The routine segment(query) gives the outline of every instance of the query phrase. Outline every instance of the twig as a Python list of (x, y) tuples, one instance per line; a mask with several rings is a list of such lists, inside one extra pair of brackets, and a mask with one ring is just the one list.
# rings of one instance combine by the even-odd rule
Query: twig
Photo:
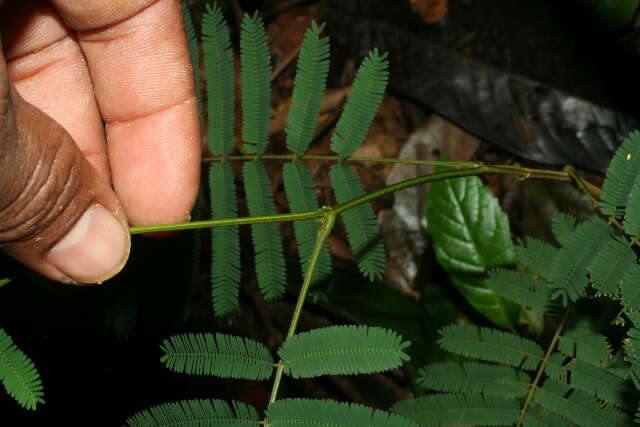
[(273, 71), (271, 77), (271, 83), (291, 64), (298, 55), (302, 46), (300, 45), (281, 62)]

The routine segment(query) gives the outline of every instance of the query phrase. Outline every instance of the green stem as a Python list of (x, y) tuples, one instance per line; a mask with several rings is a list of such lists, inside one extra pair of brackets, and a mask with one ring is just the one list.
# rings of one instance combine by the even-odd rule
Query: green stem
[(198, 221), (182, 223), (135, 227), (130, 228), (131, 234), (206, 228), (234, 225), (255, 224), (260, 223), (301, 220), (321, 217), (325, 217), (331, 213), (338, 214), (359, 205), (400, 190), (427, 183), (451, 178), (473, 176), (490, 173), (517, 175), (523, 178), (535, 178), (563, 180), (567, 181), (571, 179), (567, 172), (534, 169), (510, 166), (477, 165), (461, 169), (435, 173), (407, 180), (394, 184), (344, 203), (331, 207), (324, 207), (318, 210), (299, 213), (293, 213), (263, 216)]
[[(295, 333), (302, 311), (303, 306), (305, 301), (316, 269), (323, 245), (330, 235), (335, 223), (337, 212), (329, 212), (324, 218), (316, 238), (315, 243), (304, 278), (303, 283), (297, 301), (292, 317), (288, 332), (285, 341), (291, 338)], [(284, 361), (280, 360), (277, 365), (275, 377), (270, 398), (270, 404), (276, 400), (284, 369)]]
[(531, 385), (528, 393), (519, 415), (518, 421), (516, 427), (521, 427), (524, 421), (528, 407), (532, 401), (536, 390), (551, 356), (559, 340), (560, 336), (566, 325), (570, 311), (570, 307), (567, 308), (561, 321), (557, 328), (544, 356), (538, 368), (535, 379)]
[(416, 165), (441, 165), (458, 168), (471, 167), (476, 167), (482, 165), (482, 163), (476, 162), (442, 161), (387, 158), (359, 157), (350, 157), (343, 159), (336, 155), (306, 155), (297, 157), (293, 154), (271, 155), (267, 155), (245, 154), (247, 155), (223, 156), (215, 156), (202, 158), (202, 162), (218, 162), (230, 160), (241, 161), (251, 161), (257, 158), (268, 160), (283, 160), (292, 161), (297, 159), (304, 160), (314, 160), (358, 162), (379, 163), (409, 164)]

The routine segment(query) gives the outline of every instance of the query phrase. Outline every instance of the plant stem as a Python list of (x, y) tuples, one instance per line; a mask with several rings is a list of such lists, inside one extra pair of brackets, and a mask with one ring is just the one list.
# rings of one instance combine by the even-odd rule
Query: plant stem
[[(391, 185), (344, 203), (331, 207), (324, 207), (318, 210), (299, 213), (293, 213), (263, 216), (198, 221), (181, 223), (134, 227), (130, 227), (131, 234), (136, 234), (153, 232), (208, 228), (224, 226), (300, 220), (314, 218), (325, 217), (332, 213), (338, 214), (359, 205), (370, 201), (382, 196), (404, 189), (427, 183), (451, 178), (473, 176), (490, 173), (517, 175), (524, 179), (531, 178), (552, 179), (569, 181), (571, 178), (567, 172), (534, 169), (511, 166), (496, 166), (475, 164), (471, 167), (435, 173), (407, 180)], [(248, 156), (254, 158), (257, 156)]]
[(544, 356), (538, 368), (535, 379), (531, 385), (528, 393), (520, 413), (516, 427), (521, 427), (523, 423), (529, 406), (537, 389), (543, 373), (555, 348), (556, 345), (559, 340), (560, 336), (566, 325), (570, 311), (570, 306), (568, 306), (560, 323), (557, 328)]
[[(323, 222), (318, 232), (308, 266), (292, 317), (287, 335), (285, 341), (291, 338), (295, 333), (302, 311), (303, 306), (307, 296), (323, 245), (330, 235), (335, 223), (337, 212), (330, 212), (323, 218)], [(284, 361), (280, 360), (277, 365), (275, 377), (270, 398), (270, 404), (276, 400), (284, 369)]]

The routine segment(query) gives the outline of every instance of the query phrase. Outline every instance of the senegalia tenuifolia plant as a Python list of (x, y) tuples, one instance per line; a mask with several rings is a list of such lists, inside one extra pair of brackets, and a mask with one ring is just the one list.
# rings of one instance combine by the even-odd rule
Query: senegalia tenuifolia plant
[[(461, 424), (519, 426), (625, 426), (640, 422), (640, 287), (640, 268), (637, 251), (640, 240), (640, 131), (630, 134), (615, 154), (607, 171), (601, 197), (589, 192), (605, 220), (599, 214), (581, 223), (568, 214), (560, 214), (552, 223), (552, 231), (560, 247), (529, 237), (517, 249), (521, 269), (496, 268), (490, 272), (488, 287), (501, 297), (554, 320), (555, 329), (548, 339), (538, 341), (500, 330), (469, 325), (451, 325), (442, 329), (439, 343), (442, 348), (463, 358), (462, 362), (430, 364), (420, 372), (420, 384), (434, 393), (396, 404), (392, 410), (423, 425), (453, 426)], [(579, 309), (587, 303), (607, 299), (619, 306), (620, 312), (610, 319), (611, 324), (627, 330), (621, 345), (593, 327), (594, 313)], [(582, 181), (570, 168), (566, 168), (582, 188), (589, 191)]]
[[(10, 336), (0, 326), (0, 381), (8, 395), (12, 397), (16, 402), (26, 409), (35, 410), (39, 404), (44, 403), (44, 395), (42, 382), (38, 371), (33, 363), (28, 356), (17, 347)], [(12, 281), (8, 278), (0, 279), (0, 288)]]
[[(257, 380), (274, 378), (270, 403), (263, 418), (247, 403), (216, 400), (191, 400), (161, 405), (135, 415), (127, 421), (129, 425), (287, 425), (414, 426), (413, 422), (396, 415), (358, 405), (326, 400), (276, 399), (283, 374), (296, 378), (309, 378), (330, 374), (355, 374), (379, 372), (399, 367), (408, 357), (404, 351), (409, 344), (396, 333), (383, 328), (348, 326), (329, 327), (296, 334), (296, 327), (307, 292), (315, 277), (330, 274), (331, 263), (326, 242), (335, 223), (337, 213), (331, 213), (319, 223), (312, 219), (296, 222), (295, 233), (299, 246), (304, 280), (286, 340), (277, 351), (278, 360), (274, 361), (269, 349), (261, 343), (247, 338), (220, 334), (183, 334), (172, 336), (163, 342), (163, 363), (171, 370), (182, 373)], [(229, 162), (234, 142), (233, 62), (229, 33), (220, 8), (214, 5), (207, 8), (202, 25), (204, 60), (206, 70), (209, 126), (208, 139), (211, 153), (220, 159), (209, 167), (212, 219), (227, 219), (236, 217), (234, 178)], [(255, 158), (244, 163), (242, 172), (249, 211), (254, 219), (273, 217), (277, 214), (267, 171), (261, 158), (268, 143), (271, 69), (264, 24), (257, 15), (245, 16), (241, 24), (242, 138), (246, 149)], [(312, 139), (328, 72), (328, 39), (321, 37), (322, 27), (314, 23), (306, 33), (301, 49), (287, 129), (287, 147), (293, 152), (292, 161), (284, 167), (285, 188), (293, 213), (319, 210), (309, 169), (300, 161)], [(342, 158), (351, 155), (364, 139), (381, 100), (387, 81), (385, 56), (374, 51), (364, 61), (358, 72), (351, 97), (338, 123), (333, 143), (334, 149)], [(212, 228), (212, 296), (215, 315), (225, 315), (234, 311), (238, 301), (240, 274), (240, 247), (237, 227)], [(251, 224), (258, 284), (267, 302), (283, 295), (285, 283), (285, 263), (277, 222), (258, 222)], [(384, 267), (384, 250), (376, 240), (377, 228), (372, 209), (369, 205), (357, 204), (343, 215), (350, 241), (363, 273), (372, 278), (380, 275)], [(349, 202), (365, 193), (359, 179), (350, 166), (339, 164), (332, 167), (331, 178), (338, 201)], [(185, 20), (191, 46), (195, 37), (187, 12)]]

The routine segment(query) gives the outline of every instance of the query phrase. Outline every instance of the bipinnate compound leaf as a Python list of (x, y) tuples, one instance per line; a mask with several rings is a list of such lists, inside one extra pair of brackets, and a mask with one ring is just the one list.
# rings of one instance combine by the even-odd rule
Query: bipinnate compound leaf
[(627, 312), (640, 312), (640, 286), (637, 285), (640, 283), (640, 265), (637, 264), (633, 264), (626, 273), (621, 282), (622, 300), (624, 307)]
[[(285, 164), (283, 168), (283, 180), (286, 194), (292, 213), (307, 212), (319, 209), (310, 171), (304, 163), (296, 161)], [(302, 272), (305, 274), (312, 254), (315, 241), (321, 224), (315, 219), (293, 221), (296, 242), (298, 247), (299, 257)], [(331, 276), (332, 264), (327, 241), (324, 242), (312, 281), (312, 285), (327, 279)]]
[(202, 31), (204, 60), (206, 76), (208, 113), (208, 143), (211, 153), (215, 155), (228, 155), (234, 144), (234, 106), (235, 102), (233, 62), (233, 54), (231, 48), (229, 29), (224, 19), (223, 13), (218, 3), (208, 4), (202, 19)]
[(567, 239), (575, 229), (576, 225), (576, 217), (566, 213), (562, 213), (552, 220), (552, 231), (556, 239), (561, 245), (566, 245)]
[(510, 266), (514, 263), (515, 256), (507, 216), (500, 208), (498, 201), (478, 177), (466, 177), (434, 182), (427, 196), (427, 222), (438, 261), (451, 278), (454, 284), (472, 306), (499, 326), (512, 328), (510, 304), (499, 297), (485, 285), (486, 275), (490, 268)]
[(591, 364), (578, 359), (573, 361), (569, 364), (570, 370), (569, 383), (574, 389), (579, 390), (586, 394), (602, 400), (623, 409), (633, 409), (638, 401), (638, 393), (632, 382), (613, 374), (604, 369), (599, 369)]
[(245, 403), (236, 401), (228, 402), (215, 399), (193, 399), (161, 404), (142, 411), (132, 416), (126, 420), (127, 426), (132, 427), (178, 426), (205, 427), (221, 426), (228, 427), (254, 427), (258, 425), (260, 418), (255, 408)]
[[(286, 277), (285, 263), (281, 237), (278, 223), (251, 224), (252, 239), (255, 251), (255, 261), (258, 285), (266, 300), (273, 300), (279, 298), (284, 292)], [(255, 216), (273, 215), (277, 214), (269, 177), (265, 168), (261, 161), (257, 160), (243, 163), (243, 173), (245, 189), (250, 215)]]
[[(386, 256), (375, 215), (370, 204), (364, 203), (345, 211), (341, 214), (346, 230), (351, 249), (358, 262), (360, 271), (370, 280), (382, 277), (386, 261)], [(338, 203), (342, 204), (366, 194), (358, 175), (349, 165), (341, 163), (331, 167), (330, 178)]]
[(525, 370), (535, 370), (544, 354), (542, 347), (533, 341), (507, 332), (484, 327), (478, 327), (470, 325), (450, 325), (442, 328), (439, 343), (442, 348), (448, 351), (459, 355), (519, 368)]
[(596, 398), (579, 390), (572, 390), (569, 394), (570, 386), (549, 379), (545, 382), (543, 387), (537, 390), (533, 397), (536, 402), (544, 409), (554, 413), (568, 421), (572, 422), (582, 427), (623, 426), (627, 426), (631, 425), (631, 420), (627, 415), (616, 409), (611, 405), (601, 405)]
[(557, 254), (558, 249), (547, 243), (535, 238), (527, 237), (524, 246), (517, 246), (516, 250), (518, 258), (531, 272), (547, 280), (551, 280), (553, 262)]
[(587, 269), (590, 274), (592, 285), (604, 295), (613, 295), (617, 294), (621, 282), (627, 271), (635, 265), (637, 257), (629, 243), (625, 238), (618, 236), (613, 236), (589, 263)]
[(580, 223), (567, 239), (565, 247), (559, 249), (552, 265), (550, 277), (557, 294), (567, 295), (571, 300), (575, 300), (581, 296), (588, 284), (587, 268), (594, 258), (607, 242), (611, 241), (611, 227), (603, 220), (595, 216), (587, 221)]
[(267, 410), (267, 418), (270, 427), (307, 427), (311, 426), (318, 427), (418, 427), (418, 424), (397, 415), (374, 409), (355, 403), (346, 403), (329, 400), (291, 399), (282, 399), (271, 403)]
[(460, 426), (464, 425), (483, 426), (512, 426), (516, 424), (520, 410), (520, 401), (505, 397), (456, 394), (434, 394), (398, 402), (392, 407), (392, 411), (416, 422), (423, 426)]
[(33, 363), (13, 342), (10, 336), (0, 327), (0, 379), (7, 393), (19, 403), (24, 409), (34, 410), (38, 404), (44, 403), (44, 396), (42, 383), (38, 371)]
[(257, 12), (252, 15), (245, 14), (241, 24), (240, 49), (242, 93), (242, 135), (247, 151), (262, 154), (268, 143), (268, 133), (271, 114), (271, 66), (266, 34), (263, 22)]
[(366, 137), (370, 126), (382, 101), (388, 81), (388, 68), (387, 53), (381, 54), (377, 49), (373, 49), (363, 61), (357, 72), (351, 93), (344, 108), (331, 139), (331, 147), (342, 159), (351, 156), (359, 147)]
[(329, 37), (319, 37), (325, 25), (318, 25), (313, 21), (310, 28), (306, 32), (300, 50), (297, 63), (297, 68), (292, 97), (291, 106), (289, 110), (285, 132), (287, 136), (286, 143), (288, 148), (299, 156), (303, 155), (307, 150), (313, 138), (316, 123), (320, 110), (321, 103), (326, 87), (326, 80), (329, 68)]
[(527, 273), (518, 271), (499, 268), (490, 271), (489, 276), (486, 282), (489, 288), (495, 292), (498, 296), (512, 301), (522, 306), (530, 308), (541, 313), (546, 312), (553, 304), (550, 297), (550, 291), (551, 289), (547, 283)]
[(190, 10), (187, 2), (183, 0), (181, 3), (184, 27), (188, 45), (190, 60), (192, 66), (195, 92), (198, 105), (200, 126), (204, 125), (204, 109), (201, 88), (200, 53), (199, 54), (198, 38), (194, 26)]
[(640, 237), (640, 175), (638, 175), (631, 189), (627, 202), (627, 206), (625, 211), (623, 227), (624, 226), (625, 233), (636, 237)]
[(247, 338), (217, 333), (187, 333), (174, 335), (164, 340), (160, 347), (164, 353), (160, 361), (169, 369), (176, 372), (199, 375), (211, 375), (228, 378), (245, 379), (266, 379), (270, 377), (273, 371), (273, 360), (267, 348), (262, 344), (254, 340)]
[(384, 371), (396, 368), (410, 358), (403, 350), (411, 344), (405, 341), (395, 332), (384, 328), (360, 326), (336, 326), (316, 329), (295, 335), (284, 343), (278, 352), (279, 356), (285, 363), (284, 368), (286, 373), (296, 378), (306, 378), (329, 374), (334, 375), (372, 373)]
[(600, 207), (603, 214), (611, 216), (622, 216), (625, 210), (632, 189), (640, 172), (640, 132), (632, 131), (615, 153), (607, 170), (602, 192)]
[(419, 371), (418, 383), (427, 389), (443, 392), (475, 394), (481, 394), (488, 396), (521, 397), (529, 391), (531, 380), (530, 376), (523, 372), (511, 367), (474, 362), (457, 363), (448, 362), (446, 363), (436, 363), (428, 365)]
[[(212, 258), (211, 275), (212, 299), (214, 311), (217, 316), (223, 316), (234, 312), (238, 304), (241, 275), (240, 263), (241, 258), (239, 234), (237, 226), (226, 226), (211, 228), (211, 240)], [(220, 163), (212, 163), (209, 167), (209, 183), (212, 219), (229, 219), (237, 216), (236, 192), (233, 171), (228, 161)]]
[(561, 336), (558, 346), (558, 350), (567, 356), (579, 359), (597, 366), (611, 357), (611, 349), (606, 337), (600, 334), (590, 330), (583, 326), (581, 326), (565, 331)]

